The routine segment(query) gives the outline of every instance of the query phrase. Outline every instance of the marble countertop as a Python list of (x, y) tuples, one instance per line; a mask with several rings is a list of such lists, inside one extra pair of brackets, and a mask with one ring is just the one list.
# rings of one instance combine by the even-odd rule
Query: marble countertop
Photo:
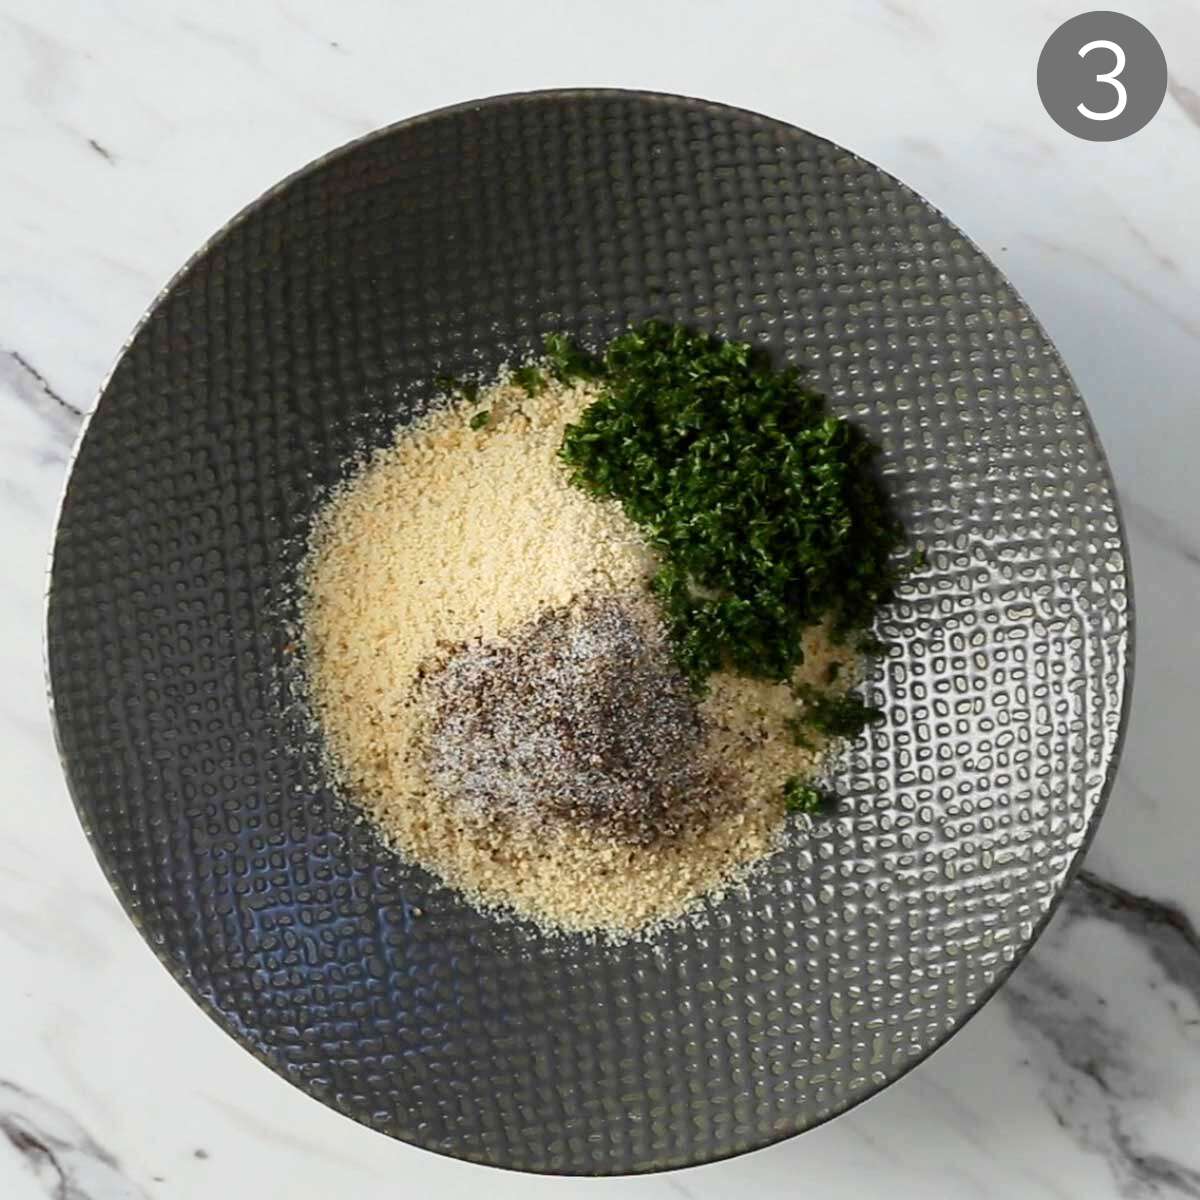
[[(1200, 1197), (1200, 808), (1188, 748), (1199, 713), (1200, 637), (1193, 614), (1200, 591), (1200, 225), (1193, 214), (1200, 176), (1200, 6), (1167, 0), (1121, 3), (1159, 37), (1171, 69), (1170, 93), (1155, 120), (1127, 141), (1089, 144), (1061, 132), (1039, 106), (1033, 71), (1044, 39), (1080, 6), (1053, 0), (950, 4), (943, 0), (752, 1), (740, 7), (700, 0), (562, 6), (546, 0), (501, 4), (212, 0), (0, 0), (0, 548), (0, 749), (7, 780), (0, 814), (0, 1194), (5, 1200), (241, 1196), (467, 1197), (483, 1187), (496, 1199), (550, 1196), (919, 1198)], [(875, 1099), (815, 1132), (734, 1161), (661, 1176), (611, 1181), (527, 1178), (438, 1158), (360, 1128), (291, 1088), (218, 1031), (163, 971), (111, 896), (67, 799), (47, 721), (40, 650), (44, 560), (68, 453), (82, 416), (132, 325), (166, 279), (202, 240), (271, 183), (331, 147), (398, 118), (467, 98), (530, 88), (579, 84), (645, 87), (724, 100), (804, 125), (862, 153), (918, 189), (964, 227), (1005, 269), (1054, 337), (1092, 409), (1122, 493), (1134, 560), (1139, 629), (1136, 701), (1117, 788), (1087, 863), (1045, 935), (995, 999), (943, 1050)]]

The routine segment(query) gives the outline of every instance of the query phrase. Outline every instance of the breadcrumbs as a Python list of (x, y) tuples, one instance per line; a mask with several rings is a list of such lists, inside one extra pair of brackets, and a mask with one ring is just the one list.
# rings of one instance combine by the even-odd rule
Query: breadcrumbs
[[(435, 714), (426, 681), (456, 661), (512, 661), (511, 649), (550, 615), (599, 604), (643, 604), (657, 558), (615, 501), (599, 501), (570, 486), (557, 456), (564, 430), (595, 397), (594, 385), (549, 383), (536, 397), (504, 381), (484, 390), (472, 404), (459, 401), (401, 429), (332, 495), (315, 520), (303, 576), (304, 649), (310, 703), (323, 734), (335, 783), (370, 815), (388, 841), (484, 908), (507, 908), (551, 930), (596, 931), (621, 939), (677, 917), (725, 886), (775, 847), (787, 822), (781, 792), (785, 778), (815, 773), (821, 745), (798, 747), (786, 723), (796, 703), (787, 687), (718, 672), (697, 712), (710, 788), (703, 816), (680, 836), (647, 842), (613, 836), (601, 826), (511, 820), (457, 793), (443, 742), (447, 713)], [(834, 660), (854, 674), (847, 652), (813, 629), (799, 678), (820, 683)]]

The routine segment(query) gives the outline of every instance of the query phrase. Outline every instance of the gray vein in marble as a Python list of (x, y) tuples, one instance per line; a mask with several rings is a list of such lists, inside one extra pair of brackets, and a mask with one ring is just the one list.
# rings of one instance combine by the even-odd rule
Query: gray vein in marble
[(1100, 918), (1117, 925), (1144, 943), (1155, 961), (1168, 979), (1200, 1000), (1200, 935), (1186, 914), (1174, 905), (1132, 892), (1085, 869), (1080, 871), (1064, 905), (1068, 920), (1090, 917)]
[(145, 1193), (124, 1175), (116, 1157), (95, 1141), (68, 1112), (12, 1082), (0, 1079), (0, 1135), (22, 1159), (35, 1180), (53, 1200), (144, 1200)]
[(1138, 780), (1133, 777), (1129, 768), (1123, 764), (1118, 776), (1115, 786), (1116, 790), (1129, 793), (1140, 807), (1151, 810), (1159, 810), (1163, 807), (1159, 796), (1147, 790)]
[(85, 415), (83, 411), (62, 397), (50, 384), (46, 377), (21, 354), (13, 349), (0, 352), (8, 362), (17, 368), (15, 372), (0, 361), (0, 384), (9, 384), (20, 398), (27, 402), (40, 396), (48, 399), (75, 418), (73, 424), (75, 428)]
[(1148, 235), (1126, 216), (1122, 215), (1120, 219), (1122, 224), (1138, 244), (1142, 247), (1158, 266), (1164, 270), (1176, 275), (1180, 274), (1180, 266), (1178, 262), (1154, 243)]
[(112, 152), (105, 147), (92, 137), (87, 137), (87, 143), (98, 155), (111, 164), (115, 165), (116, 161), (115, 157)]
[(1144, 536), (1151, 542), (1168, 551), (1193, 566), (1200, 567), (1200, 548), (1193, 543), (1183, 529), (1149, 508), (1123, 495), (1121, 500), (1122, 510), (1130, 527)]
[(926, 138), (915, 136), (905, 136), (900, 139), (901, 143), (907, 150), (931, 159), (941, 159), (945, 157), (943, 150), (934, 142)]
[[(32, 520), (41, 519), (45, 510), (45, 504), (37, 494), (23, 483), (0, 477), (0, 509), (9, 508), (13, 514), (19, 513)], [(59, 468), (66, 467), (68, 458), (66, 449), (57, 454), (41, 450), (35, 451), (35, 460), (41, 465), (49, 465)]]
[(323, 31), (319, 31), (310, 24), (308, 19), (311, 14), (307, 13), (302, 17), (293, 13), (288, 5), (282, 3), (277, 10), (280, 17), (290, 26), (308, 35), (316, 41), (322, 42), (338, 52), (346, 53), (345, 49), (340, 42), (329, 37)]
[(1105, 1159), (1121, 1197), (1155, 1197), (1169, 1195), (1200, 1197), (1200, 1171), (1143, 1146), (1129, 1127), (1133, 1106), (1149, 1090), (1140, 1064), (1125, 1057), (1126, 1040), (1121, 1029), (1105, 1017), (1106, 1000), (1102, 995), (1084, 993), (1058, 969), (1050, 954), (1035, 955), (1026, 960), (1001, 992), (1004, 1002), (1026, 1036), (1033, 1035), (1053, 1053), (1039, 1055), (1046, 1080), (1042, 1097), (1055, 1121), (1085, 1151)]
[(855, 1134), (860, 1145), (870, 1151), (876, 1161), (885, 1166), (895, 1162), (895, 1147), (884, 1142), (884, 1130), (873, 1124), (865, 1122), (858, 1122)]
[(668, 1175), (661, 1176), (661, 1181), (666, 1189), (688, 1200), (692, 1200), (693, 1192), (682, 1183), (676, 1179)]
[[(254, 43), (235, 33), (230, 33), (219, 27), (207, 26), (187, 17), (178, 20), (178, 27), (191, 36), (209, 44), (243, 66), (255, 76), (270, 78), (277, 86), (292, 91), (295, 87), (291, 80), (269, 69), (269, 59), (265, 63), (262, 52)], [(313, 113), (319, 113), (341, 127), (349, 128), (356, 136), (368, 132), (379, 123), (364, 114), (352, 115), (348, 108), (340, 110), (317, 102), (316, 96), (307, 92), (302, 99)]]
[(328, 1162), (337, 1162), (344, 1166), (361, 1170), (367, 1169), (363, 1163), (346, 1154), (338, 1152), (330, 1147), (315, 1147), (301, 1137), (286, 1130), (279, 1124), (251, 1111), (227, 1097), (207, 1094), (206, 1098), (213, 1106), (226, 1114), (238, 1128), (252, 1131), (264, 1140), (288, 1146), (292, 1151), (306, 1155), (318, 1155)]
[[(1046, 1079), (1043, 1097), (1052, 1117), (1085, 1151), (1104, 1157), (1120, 1195), (1129, 1197), (1200, 1196), (1200, 1170), (1147, 1146), (1136, 1124), (1139, 1105), (1157, 1094), (1152, 1065), (1143, 1062), (1132, 1048), (1125, 1028), (1108, 1014), (1109, 1000), (1103, 992), (1082, 987), (1059, 966), (1059, 956), (1042, 948), (1024, 962), (1000, 994), (1025, 1036), (1033, 1035), (1054, 1052), (1041, 1060)], [(1200, 935), (1185, 914), (1174, 905), (1138, 894), (1084, 869), (1068, 891), (1059, 917), (1060, 934), (1079, 921), (1096, 920), (1111, 923), (1136, 940), (1170, 982), (1200, 1001)]]
[(31, 69), (24, 85), (25, 96), (35, 110), (48, 106), (55, 99), (63, 72), (64, 57), (62, 44), (49, 37), (35, 26), (10, 14), (0, 14), (0, 19), (12, 29), (24, 44)]
[(1056, 145), (1046, 137), (1037, 135), (1030, 129), (1020, 125), (989, 119), (980, 127), (985, 134), (998, 140), (997, 150), (1008, 159), (1030, 165), (1051, 163), (1058, 158), (1059, 152)]
[(1124, 1189), (1126, 1196), (1161, 1195), (1164, 1187), (1181, 1196), (1200, 1197), (1200, 1172), (1184, 1166), (1165, 1156), (1142, 1152), (1137, 1149), (1132, 1138), (1114, 1113), (1110, 1126), (1114, 1142), (1120, 1152), (1137, 1174), (1132, 1187)]
[(1047, 238), (1031, 235), (1028, 241), (1052, 255), (1071, 258), (1084, 263), (1107, 276), (1127, 293), (1164, 317), (1189, 337), (1200, 340), (1200, 321), (1182, 315), (1177, 309), (1164, 304), (1154, 292), (1117, 272), (1104, 257), (1086, 251), (1078, 247), (1068, 246)]
[(189, 17), (179, 17), (178, 27), (186, 33), (215, 47), (219, 48), (231, 56), (251, 66), (258, 66), (262, 59), (262, 52), (252, 39), (248, 39), (236, 32), (229, 32), (219, 26), (214, 28), (197, 22)]
[[(80, 429), (84, 414), (55, 390), (44, 376), (19, 352), (0, 349), (0, 402), (9, 394), (25, 405), (49, 428), (54, 440), (34, 449), (34, 458), (45, 464), (66, 465)], [(0, 480), (0, 500), (33, 515), (40, 515), (41, 507), (36, 497), (18, 482), (6, 477)]]
[(933, 38), (934, 30), (924, 18), (912, 8), (896, 0), (882, 0), (882, 6), (895, 20), (895, 25), (924, 38)]
[(1200, 127), (1200, 93), (1172, 78), (1168, 83), (1168, 91), (1189, 121)]

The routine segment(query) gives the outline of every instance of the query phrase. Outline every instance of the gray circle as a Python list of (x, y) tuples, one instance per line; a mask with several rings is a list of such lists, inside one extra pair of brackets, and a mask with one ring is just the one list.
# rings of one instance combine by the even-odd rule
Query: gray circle
[(1047, 40), (1037, 64), (1037, 86), (1043, 105), (1056, 123), (1070, 134), (1092, 141), (1116, 141), (1138, 131), (1154, 117), (1163, 101), (1167, 85), (1167, 66), (1163, 50), (1154, 35), (1141, 23), (1119, 12), (1094, 10), (1066, 20)]

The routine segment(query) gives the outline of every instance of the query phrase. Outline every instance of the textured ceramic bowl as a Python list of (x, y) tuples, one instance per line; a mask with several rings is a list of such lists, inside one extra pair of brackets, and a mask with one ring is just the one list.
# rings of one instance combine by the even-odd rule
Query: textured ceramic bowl
[[(580, 1173), (637, 1172), (728, 1156), (807, 1129), (876, 1091), (931, 1051), (977, 1009), (1039, 932), (1095, 827), (1118, 755), (1130, 676), (1131, 614), (1127, 557), (1111, 480), (1084, 405), (1049, 340), (997, 268), (941, 214), (896, 180), (833, 143), (763, 117), (685, 98), (578, 90), (514, 96), (448, 109), (383, 130), (308, 167), (243, 212), (189, 263), (151, 309), (121, 356), (78, 449), (57, 532), (49, 592), (48, 660), (61, 754), (82, 821), (121, 901), (173, 975), (226, 1030), (287, 1079), (362, 1123), (436, 1151), (520, 1169)], [(849, 798), (840, 815), (700, 924), (619, 949), (540, 938), (520, 923), (487, 921), (424, 873), (387, 854), (324, 787), (279, 698), (289, 667), (288, 588), (315, 503), (356, 445), (382, 438), (444, 374), (492, 368), (562, 328), (594, 343), (652, 315), (762, 344), (777, 360), (806, 363), (816, 386), (881, 442), (887, 482), (930, 567), (907, 584), (879, 630), (893, 648), (869, 684), (889, 715), (847, 755), (837, 784)]]

